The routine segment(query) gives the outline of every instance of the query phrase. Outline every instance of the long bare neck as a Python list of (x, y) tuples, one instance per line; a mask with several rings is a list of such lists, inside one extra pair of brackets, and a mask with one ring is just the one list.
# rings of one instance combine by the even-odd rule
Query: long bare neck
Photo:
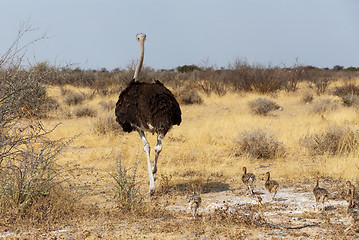
[(140, 49), (140, 55), (138, 60), (137, 63), (136, 69), (134, 75), (134, 81), (138, 81), (139, 79), (140, 72), (142, 67), (144, 56), (144, 41), (139, 41)]

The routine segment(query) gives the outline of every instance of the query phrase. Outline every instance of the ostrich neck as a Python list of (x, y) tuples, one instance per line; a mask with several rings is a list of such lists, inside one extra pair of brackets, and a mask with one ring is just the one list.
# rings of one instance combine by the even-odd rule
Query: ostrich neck
[(140, 54), (137, 64), (134, 76), (134, 80), (137, 81), (139, 80), (139, 77), (143, 62), (144, 56), (144, 41), (142, 41), (139, 43), (140, 47)]

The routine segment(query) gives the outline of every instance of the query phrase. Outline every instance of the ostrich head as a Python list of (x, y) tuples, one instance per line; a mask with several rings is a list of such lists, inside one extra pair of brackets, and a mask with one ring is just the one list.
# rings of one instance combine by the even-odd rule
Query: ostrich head
[(243, 167), (242, 169), (245, 175), (247, 172), (247, 171), (246, 167)]
[(138, 43), (139, 43), (140, 47), (140, 55), (137, 64), (135, 72), (134, 77), (133, 77), (135, 81), (138, 81), (139, 75), (142, 67), (144, 56), (144, 43), (146, 39), (146, 35), (142, 33), (140, 33), (136, 35)]
[(270, 178), (270, 172), (266, 172), (267, 180), (271, 179)]
[(146, 35), (142, 33), (138, 33), (136, 36), (137, 38), (137, 40), (140, 44), (142, 42), (143, 44), (146, 39)]

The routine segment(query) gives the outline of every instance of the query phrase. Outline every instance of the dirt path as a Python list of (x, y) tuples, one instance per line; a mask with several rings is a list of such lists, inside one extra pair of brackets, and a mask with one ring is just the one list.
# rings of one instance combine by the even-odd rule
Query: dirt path
[[(24, 232), (0, 231), (0, 239), (230, 239), (234, 238), (261, 239), (355, 239), (359, 234), (352, 232), (344, 236), (344, 231), (349, 225), (349, 220), (346, 214), (347, 202), (339, 197), (339, 193), (331, 191), (331, 199), (326, 203), (324, 211), (316, 204), (311, 190), (312, 186), (303, 186), (297, 187), (282, 187), (274, 201), (262, 186), (255, 189), (256, 195), (252, 197), (246, 194), (244, 190), (215, 189), (210, 192), (201, 194), (202, 200), (198, 218), (193, 218), (188, 208), (185, 194), (160, 195), (157, 200), (162, 203), (169, 215), (149, 219), (123, 218), (116, 219), (110, 218), (89, 219), (79, 223), (70, 223), (58, 228), (41, 229)], [(220, 229), (220, 221), (210, 224), (212, 218), (217, 215), (221, 216), (228, 228), (237, 228), (233, 230), (237, 235)], [(251, 226), (247, 228), (243, 225), (241, 218)]]

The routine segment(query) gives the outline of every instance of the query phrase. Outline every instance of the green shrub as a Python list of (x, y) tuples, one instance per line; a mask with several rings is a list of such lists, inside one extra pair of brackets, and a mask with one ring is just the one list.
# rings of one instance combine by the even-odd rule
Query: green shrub
[(181, 73), (185, 73), (192, 72), (196, 70), (201, 70), (198, 66), (194, 65), (185, 65), (177, 67), (177, 71)]

